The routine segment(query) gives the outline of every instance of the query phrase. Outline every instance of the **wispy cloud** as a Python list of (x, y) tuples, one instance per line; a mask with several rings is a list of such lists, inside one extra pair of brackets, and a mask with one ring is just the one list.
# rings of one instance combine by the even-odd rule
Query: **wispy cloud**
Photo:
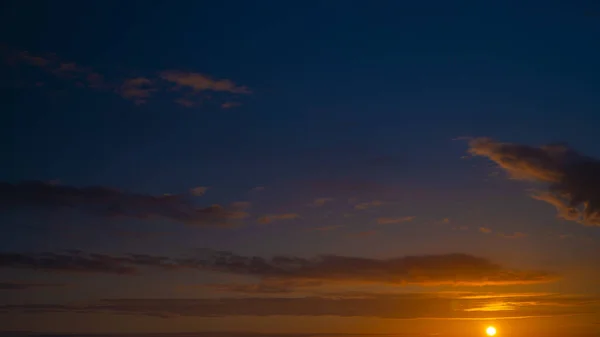
[(479, 227), (479, 232), (486, 234), (492, 233), (492, 229), (485, 227)]
[(195, 196), (202, 196), (206, 193), (209, 188), (205, 186), (197, 186), (199, 187), (192, 188), (190, 191), (191, 194)]
[(322, 231), (320, 232), (330, 231), (343, 227), (343, 225), (329, 225), (327, 226), (323, 226), (312, 228), (311, 231)]
[(215, 79), (203, 74), (191, 72), (185, 72), (172, 70), (170, 71), (165, 71), (160, 73), (160, 77), (165, 80), (171, 82), (181, 88), (189, 88), (195, 91), (203, 91), (210, 90), (208, 91), (226, 92), (238, 94), (248, 94), (252, 92), (247, 87), (238, 85), (228, 79)]
[[(85, 87), (93, 89), (105, 89), (137, 104), (147, 103), (149, 98), (158, 94), (177, 93), (177, 97), (173, 98), (174, 103), (187, 107), (193, 107), (204, 101), (212, 100), (211, 95), (201, 94), (205, 92), (218, 92), (222, 94), (218, 99), (217, 107), (227, 109), (242, 105), (237, 100), (240, 94), (246, 95), (252, 93), (248, 87), (236, 84), (231, 79), (215, 79), (205, 74), (172, 70), (159, 72), (159, 76), (148, 74), (135, 77), (125, 76), (115, 76), (108, 81), (104, 75), (89, 67), (74, 62), (62, 60), (54, 54), (44, 55), (34, 55), (28, 52), (11, 50), (7, 52), (7, 57), (5, 57), (12, 66), (19, 66), (23, 65), (40, 69), (58, 79), (69, 81), (78, 87)], [(43, 83), (38, 80), (38, 84)]]
[(207, 226), (220, 226), (227, 227), (236, 223), (231, 222), (249, 217), (249, 214), (240, 209), (235, 205), (225, 207), (218, 205), (213, 205), (206, 207), (196, 207), (187, 195), (152, 195), (136, 194), (105, 187), (77, 187), (39, 182), (25, 182), (16, 184), (6, 183), (0, 183), (0, 201), (4, 207), (33, 207), (60, 208), (64, 209), (73, 208), (95, 215), (107, 217), (119, 217), (143, 219), (153, 219), (160, 218), (192, 225)]
[(486, 138), (476, 138), (469, 141), (469, 152), (474, 155), (487, 157), (494, 162), (514, 179), (527, 180), (545, 184), (549, 187), (546, 191), (535, 193), (532, 197), (552, 204), (558, 211), (558, 216), (565, 219), (579, 222), (586, 225), (594, 226), (600, 226), (600, 161), (581, 154), (566, 145), (556, 144), (534, 147), (526, 145), (499, 142)]
[(225, 109), (229, 109), (241, 106), (241, 103), (237, 102), (225, 102), (221, 104), (221, 108)]
[(18, 282), (0, 282), (0, 290), (26, 290), (43, 288), (54, 287), (59, 287), (64, 286), (64, 284), (52, 283), (38, 283)]
[(376, 200), (372, 200), (374, 201), (365, 202), (354, 205), (354, 209), (359, 210), (364, 210), (369, 208), (376, 207), (380, 206), (384, 204), (382, 201)]
[(406, 216), (402, 217), (396, 217), (392, 218), (388, 217), (381, 217), (376, 220), (378, 224), (397, 224), (406, 222), (410, 222), (416, 218), (415, 216)]
[(515, 232), (511, 234), (499, 233), (497, 233), (497, 235), (503, 238), (510, 239), (518, 239), (527, 237), (528, 235), (522, 232)]
[(281, 214), (270, 214), (262, 216), (256, 221), (261, 224), (268, 224), (272, 223), (276, 221), (287, 220), (292, 220), (296, 219), (300, 217), (299, 214), (295, 213), (285, 213)]
[(353, 284), (381, 284), (398, 285), (413, 284), (427, 286), (447, 284), (456, 285), (501, 285), (543, 283), (557, 280), (558, 276), (552, 272), (519, 270), (503, 267), (486, 259), (465, 254), (454, 254), (411, 256), (385, 259), (378, 259), (331, 255), (308, 258), (289, 256), (277, 256), (270, 258), (237, 255), (236, 253), (205, 250), (193, 256), (177, 258), (139, 254), (116, 255), (84, 253), (79, 251), (37, 253), (33, 254), (17, 253), (0, 253), (0, 267), (5, 268), (30, 269), (59, 272), (134, 274), (140, 272), (140, 268), (157, 268), (165, 270), (190, 269), (255, 277), (264, 282), (308, 281)]
[(325, 204), (333, 201), (335, 199), (331, 198), (326, 197), (322, 198), (317, 198), (308, 205), (316, 207), (321, 207), (325, 205)]
[(125, 98), (133, 101), (137, 104), (145, 103), (152, 93), (157, 91), (158, 89), (154, 87), (153, 81), (147, 78), (143, 77), (137, 77), (124, 80), (123, 82), (118, 90), (119, 94)]
[(350, 317), (371, 317), (401, 319), (456, 319), (509, 318), (568, 315), (598, 312), (598, 299), (593, 297), (583, 298), (547, 295), (501, 298), (476, 299), (437, 293), (421, 293), (401, 294), (341, 294), (330, 296), (227, 298), (207, 299), (107, 299), (98, 301), (67, 304), (43, 305), (29, 304), (0, 306), (0, 312), (50, 312), (105, 313), (123, 315), (143, 315), (166, 318), (175, 317), (274, 316), (327, 316)]

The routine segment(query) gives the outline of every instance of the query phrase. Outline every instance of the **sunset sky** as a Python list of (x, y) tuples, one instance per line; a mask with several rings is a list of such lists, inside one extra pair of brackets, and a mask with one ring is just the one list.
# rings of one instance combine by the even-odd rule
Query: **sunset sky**
[(499, 337), (600, 337), (600, 2), (594, 1), (325, 1), (2, 1), (0, 12), (2, 102), (0, 151), (7, 157), (0, 166), (0, 337), (20, 336), (173, 337), (323, 337), (328, 336), (485, 337), (485, 328), (495, 326)]

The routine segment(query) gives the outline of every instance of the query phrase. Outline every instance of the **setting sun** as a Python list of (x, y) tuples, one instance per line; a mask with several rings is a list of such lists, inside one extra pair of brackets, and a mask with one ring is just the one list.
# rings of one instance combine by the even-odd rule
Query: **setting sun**
[(486, 334), (489, 336), (495, 336), (497, 331), (496, 332), (496, 328), (492, 326), (491, 326), (486, 329)]

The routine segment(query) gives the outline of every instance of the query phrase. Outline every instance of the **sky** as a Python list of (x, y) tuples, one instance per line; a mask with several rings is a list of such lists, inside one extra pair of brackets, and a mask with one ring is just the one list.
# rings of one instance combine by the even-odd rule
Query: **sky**
[(498, 336), (585, 337), (600, 336), (600, 103), (600, 4), (594, 1), (265, 1), (20, 1), (2, 1), (0, 16), (1, 95), (0, 148), (5, 158), (0, 166), (0, 336), (177, 337), (485, 336), (486, 327), (495, 326)]

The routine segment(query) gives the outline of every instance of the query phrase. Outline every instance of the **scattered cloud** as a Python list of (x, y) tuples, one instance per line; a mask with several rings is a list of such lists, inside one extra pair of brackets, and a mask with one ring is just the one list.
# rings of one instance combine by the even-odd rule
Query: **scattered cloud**
[(96, 301), (65, 304), (21, 304), (0, 306), (0, 312), (9, 313), (21, 312), (26, 313), (63, 313), (67, 312), (80, 313), (104, 313), (122, 315), (142, 315), (167, 318), (178, 317), (270, 316), (327, 316), (350, 317), (371, 317), (397, 319), (473, 319), (494, 318), (494, 319), (568, 315), (598, 312), (598, 299), (593, 297), (575, 297), (551, 295), (542, 295), (533, 297), (529, 294), (522, 297), (471, 298), (438, 293), (357, 294), (350, 293), (348, 297), (341, 294), (332, 296), (280, 297), (254, 297), (203, 299), (107, 299)]
[(528, 235), (522, 232), (515, 232), (511, 234), (498, 233), (497, 235), (503, 238), (512, 239), (518, 239), (527, 237)]
[[(214, 79), (207, 75), (191, 72), (185, 72), (173, 70), (160, 72), (158, 76), (121, 77), (117, 76), (109, 81), (106, 80), (104, 75), (86, 66), (73, 62), (60, 60), (56, 55), (52, 54), (41, 56), (24, 51), (13, 51), (7, 51), (5, 59), (13, 66), (24, 65), (37, 68), (59, 79), (69, 81), (78, 87), (85, 87), (93, 89), (106, 89), (138, 104), (146, 103), (150, 97), (160, 93), (177, 92), (183, 95), (173, 99), (175, 103), (187, 107), (197, 106), (202, 100), (212, 99), (210, 95), (200, 93), (207, 91), (218, 92), (229, 96), (241, 94), (250, 94), (251, 90), (245, 86), (238, 85), (228, 79)], [(217, 106), (223, 109), (233, 108), (242, 104), (222, 95)], [(45, 84), (38, 79), (33, 81), (37, 86)], [(182, 93), (182, 89), (189, 89)]]
[(492, 233), (492, 229), (485, 227), (479, 227), (479, 232), (487, 234)]
[(581, 154), (566, 145), (560, 144), (554, 144), (535, 147), (526, 145), (497, 142), (488, 138), (476, 138), (469, 141), (469, 152), (473, 155), (487, 157), (508, 173), (512, 179), (526, 180), (546, 184), (548, 190), (532, 194), (533, 198), (549, 203), (557, 209), (559, 217), (591, 226), (600, 226), (600, 161)]
[(77, 187), (62, 185), (50, 184), (43, 182), (24, 182), (15, 184), (7, 183), (0, 183), (0, 202), (4, 207), (17, 208), (24, 208), (39, 207), (68, 209), (72, 208), (95, 215), (109, 217), (119, 217), (143, 219), (166, 219), (191, 225), (228, 227), (234, 225), (233, 220), (240, 220), (250, 216), (245, 212), (235, 205), (225, 207), (218, 205), (213, 205), (206, 207), (196, 207), (187, 195), (149, 195), (130, 193), (106, 187)]
[(355, 205), (354, 204), (354, 209), (359, 210), (364, 210), (369, 208), (376, 207), (380, 206), (384, 204), (382, 201), (376, 200), (372, 200), (374, 201), (360, 203)]
[(312, 228), (311, 231), (322, 231), (320, 232), (330, 231), (343, 227), (343, 225), (327, 225), (329, 226), (324, 226)]
[(327, 203), (331, 202), (335, 199), (331, 198), (317, 198), (311, 202), (310, 206), (319, 207), (323, 206)]
[(191, 194), (195, 196), (202, 196), (206, 193), (209, 188), (204, 186), (197, 186), (199, 187), (192, 188), (190, 191)]
[(558, 279), (558, 275), (550, 272), (519, 270), (503, 267), (486, 259), (466, 254), (453, 254), (410, 256), (384, 259), (363, 258), (334, 255), (327, 255), (310, 258), (287, 256), (277, 256), (270, 258), (238, 255), (234, 253), (209, 250), (202, 250), (193, 256), (174, 258), (141, 254), (112, 255), (69, 251), (54, 253), (0, 253), (0, 268), (29, 269), (53, 272), (102, 273), (115, 274), (136, 274), (143, 268), (158, 268), (164, 270), (174, 270), (189, 269), (254, 277), (264, 282), (322, 282), (352, 284), (420, 285), (424, 286), (443, 285), (496, 285), (529, 284), (551, 282)]
[(300, 217), (299, 214), (295, 213), (286, 213), (282, 214), (271, 214), (262, 216), (256, 221), (261, 224), (269, 224), (276, 221), (287, 220), (292, 220), (296, 219)]
[(38, 283), (16, 282), (0, 282), (0, 291), (3, 290), (26, 290), (42, 288), (55, 287), (59, 287), (64, 286), (64, 284), (46, 283)]
[(221, 108), (225, 109), (229, 109), (241, 106), (241, 103), (237, 102), (225, 102), (221, 104)]
[(380, 224), (397, 224), (406, 222), (410, 222), (416, 218), (415, 216), (407, 216), (403, 217), (395, 217), (397, 218), (383, 217), (377, 218), (377, 223)]
[(212, 290), (229, 293), (254, 294), (271, 294), (294, 293), (300, 288), (304, 288), (317, 287), (323, 284), (322, 282), (316, 281), (305, 281), (286, 280), (282, 281), (269, 281), (257, 283), (232, 283), (210, 284), (202, 284), (201, 287), (206, 287)]
[(189, 88), (195, 91), (205, 91), (207, 90), (221, 92), (226, 92), (238, 94), (250, 94), (251, 92), (246, 86), (239, 86), (230, 80), (226, 79), (215, 79), (203, 74), (191, 72), (186, 72), (171, 70), (173, 71), (165, 71), (160, 73), (160, 77), (166, 81), (174, 83), (177, 87), (184, 88)]
[(137, 104), (141, 104), (145, 103), (152, 93), (157, 91), (152, 80), (144, 77), (137, 77), (124, 80), (120, 87), (118, 91), (121, 96), (125, 98), (133, 101)]

